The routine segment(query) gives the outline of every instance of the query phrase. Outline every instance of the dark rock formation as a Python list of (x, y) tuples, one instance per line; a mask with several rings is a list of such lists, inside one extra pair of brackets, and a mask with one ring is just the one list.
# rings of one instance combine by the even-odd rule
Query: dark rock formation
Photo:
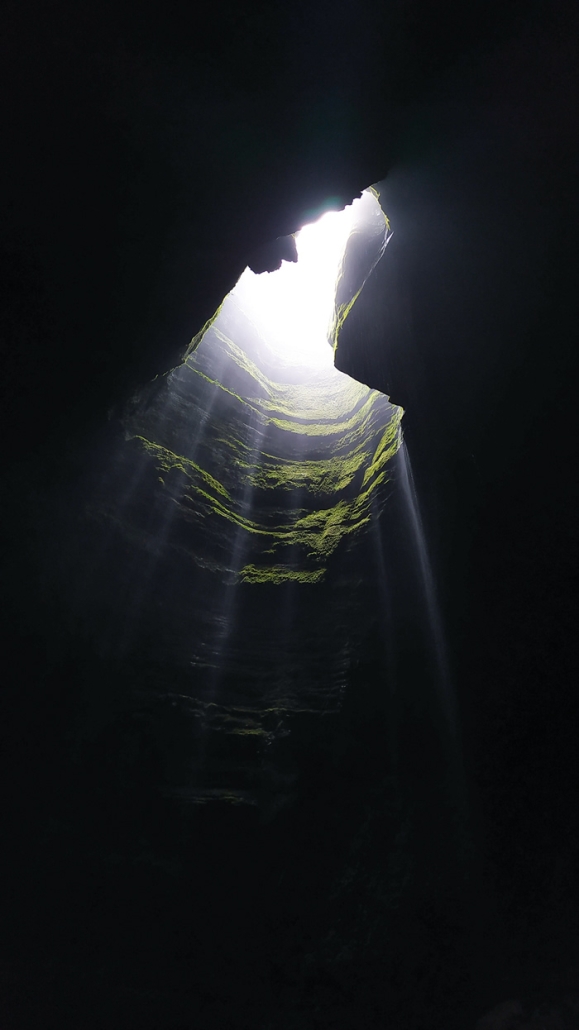
[[(3, 32), (2, 93), (8, 100), (2, 121), (2, 332), (4, 649), (2, 735), (2, 789), (7, 841), (3, 851), (3, 1021), (7, 1027), (380, 1027), (469, 1027), (501, 997), (524, 999), (510, 1017), (535, 1025), (570, 1025), (577, 1015), (566, 1001), (548, 1010), (536, 996), (567, 999), (577, 987), (578, 724), (576, 630), (577, 179), (577, 12), (573, 4), (483, 2), (254, 5), (67, 5), (9, 4)], [(405, 429), (442, 606), (462, 737), (451, 741), (441, 718), (418, 593), (408, 522), (397, 517), (385, 568), (380, 604), (391, 609), (390, 632), (373, 623), (347, 671), (340, 710), (269, 712), (257, 726), (248, 712), (213, 710), (211, 770), (224, 773), (192, 806), (182, 778), (201, 739), (202, 704), (192, 703), (179, 669), (141, 649), (107, 652), (105, 628), (124, 604), (111, 588), (131, 571), (145, 581), (153, 563), (117, 525), (111, 551), (86, 506), (140, 468), (109, 464), (126, 421), (137, 417), (146, 384), (173, 369), (258, 250), (293, 233), (322, 210), (342, 205), (376, 182), (394, 234), (339, 333), (339, 367), (405, 407)], [(160, 619), (190, 598), (156, 570)], [(248, 767), (263, 771), (258, 783), (238, 783), (236, 799), (212, 794)], [(136, 513), (138, 528), (159, 516), (151, 477), (145, 506)], [(172, 653), (171, 616), (162, 643)], [(343, 644), (340, 622), (331, 655)]]
[(540, 1030), (573, 1030), (579, 1024), (579, 999), (575, 996), (569, 995), (557, 1001), (550, 1000), (539, 1003), (522, 1003), (518, 1001), (510, 1001), (499, 1004), (476, 1023), (476, 1030)]
[(256, 273), (271, 272), (281, 267), (282, 261), (297, 262), (297, 253), (295, 239), (291, 236), (280, 237), (271, 242), (263, 244), (248, 260), (248, 267)]

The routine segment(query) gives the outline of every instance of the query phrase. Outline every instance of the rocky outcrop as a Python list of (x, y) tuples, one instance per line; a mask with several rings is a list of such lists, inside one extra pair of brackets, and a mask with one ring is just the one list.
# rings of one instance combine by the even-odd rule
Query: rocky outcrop
[(292, 235), (278, 238), (261, 246), (248, 258), (248, 267), (257, 274), (274, 271), (280, 268), (282, 261), (297, 262), (297, 251), (294, 239)]

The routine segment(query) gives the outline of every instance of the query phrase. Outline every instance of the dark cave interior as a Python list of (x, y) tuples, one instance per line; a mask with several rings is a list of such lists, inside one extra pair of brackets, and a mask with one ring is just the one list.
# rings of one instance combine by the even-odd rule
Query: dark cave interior
[[(4, 649), (2, 700), (3, 895), (0, 1010), (5, 1030), (55, 1026), (280, 1030), (579, 1028), (578, 776), (576, 667), (578, 298), (577, 9), (572, 2), (361, 0), (340, 3), (98, 3), (91, 5), (8, 3), (2, 40), (2, 334)], [(394, 233), (341, 328), (335, 367), (357, 382), (342, 425), (372, 396), (372, 440), (400, 405), (445, 636), (459, 730), (451, 732), (441, 714), (407, 509), (388, 480), (372, 494), (372, 517), (382, 532), (330, 554), (325, 582), (305, 582), (289, 542), (284, 583), (223, 583), (224, 611), (239, 613), (238, 637), (214, 637), (230, 663), (218, 681), (181, 659), (185, 638), (199, 650), (211, 638), (221, 538), (206, 536), (207, 511), (182, 502), (194, 474), (215, 486), (223, 438), (246, 445), (234, 387), (221, 372), (215, 325), (184, 364), (189, 342), (213, 316), (248, 265), (258, 273), (294, 257), (292, 234), (327, 210), (339, 210), (374, 185)], [(264, 370), (258, 424), (268, 424), (267, 458), (302, 470), (351, 459), (345, 430), (282, 453)], [(262, 518), (309, 510), (297, 471), (288, 496), (272, 489)], [(361, 484), (379, 482), (376, 445), (372, 466), (356, 465), (339, 503), (365, 501)], [(151, 541), (164, 489), (178, 514), (164, 531), (171, 544), (158, 558)], [(180, 446), (202, 416), (209, 464), (200, 471)], [(140, 590), (139, 625), (122, 647), (110, 643)], [(242, 525), (245, 479), (231, 475), (231, 523)], [(294, 645), (275, 635), (281, 610), (292, 613)], [(181, 557), (194, 538), (198, 564), (193, 578)], [(215, 406), (201, 375), (222, 389)], [(401, 482), (402, 458), (387, 456)]]

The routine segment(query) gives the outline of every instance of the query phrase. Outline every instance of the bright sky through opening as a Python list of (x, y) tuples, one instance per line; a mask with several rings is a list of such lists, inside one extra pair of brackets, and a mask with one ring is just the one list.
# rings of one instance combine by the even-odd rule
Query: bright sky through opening
[(362, 199), (358, 199), (342, 211), (326, 213), (316, 222), (301, 229), (296, 236), (298, 263), (282, 262), (281, 268), (274, 272), (257, 275), (247, 268), (234, 289), (246, 309), (251, 309), (252, 320), (256, 323), (270, 349), (285, 362), (318, 369), (333, 367), (333, 353), (328, 341), (328, 331), (332, 316), (337, 276), (358, 205), (362, 204)]

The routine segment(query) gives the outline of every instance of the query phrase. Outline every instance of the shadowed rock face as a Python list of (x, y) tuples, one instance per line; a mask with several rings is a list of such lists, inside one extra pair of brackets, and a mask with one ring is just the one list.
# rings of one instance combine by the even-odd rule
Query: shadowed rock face
[[(3, 797), (10, 836), (2, 855), (5, 1017), (7, 1026), (160, 1026), (323, 1028), (441, 1027), (464, 1030), (497, 998), (567, 997), (577, 978), (578, 729), (576, 648), (577, 150), (577, 6), (503, 3), (468, 4), (333, 5), (163, 6), (12, 4), (4, 28), (2, 141), (13, 157), (2, 163), (2, 260), (3, 560), (6, 605), (2, 727)], [(193, 601), (178, 546), (191, 543), (184, 521), (167, 533), (170, 575), (163, 578), (147, 533), (190, 489), (189, 475), (136, 440), (146, 435), (135, 393), (179, 364), (192, 337), (206, 324), (259, 248), (292, 234), (319, 210), (339, 207), (376, 181), (394, 232), (385, 255), (371, 273), (339, 336), (339, 368), (405, 407), (404, 425), (445, 622), (462, 729), (462, 757), (452, 750), (441, 722), (416, 593), (404, 587), (414, 556), (402, 510), (391, 521), (391, 551), (363, 553), (384, 570), (379, 596), (327, 584), (356, 613), (337, 620), (330, 661), (341, 665), (346, 624), (363, 624), (362, 658), (348, 664), (340, 705), (326, 715), (213, 704), (168, 657), (182, 651), (190, 605), (205, 614), (201, 571)], [(121, 637), (134, 582), (153, 591), (133, 648), (106, 651), (111, 624)], [(499, 1017), (534, 1025), (573, 1025), (574, 1009), (525, 1002)], [(171, 419), (151, 389), (152, 442), (174, 455)], [(129, 495), (141, 458), (143, 503), (115, 523), (118, 493)], [(172, 376), (178, 410), (198, 366), (189, 362)], [(164, 620), (163, 653), (154, 656), (152, 625)], [(354, 549), (341, 569), (349, 583), (359, 570)], [(211, 727), (207, 778), (197, 762)], [(330, 620), (312, 604), (309, 631)], [(249, 698), (251, 679), (226, 683)]]
[(579, 1015), (579, 999), (575, 996), (568, 996), (556, 1001), (545, 1001), (538, 1005), (528, 1003), (524, 1004), (519, 1001), (507, 1001), (497, 1006), (478, 1021), (476, 1025), (476, 1030), (532, 1030), (540, 1028), (547, 1030), (573, 1030), (578, 1025)]

